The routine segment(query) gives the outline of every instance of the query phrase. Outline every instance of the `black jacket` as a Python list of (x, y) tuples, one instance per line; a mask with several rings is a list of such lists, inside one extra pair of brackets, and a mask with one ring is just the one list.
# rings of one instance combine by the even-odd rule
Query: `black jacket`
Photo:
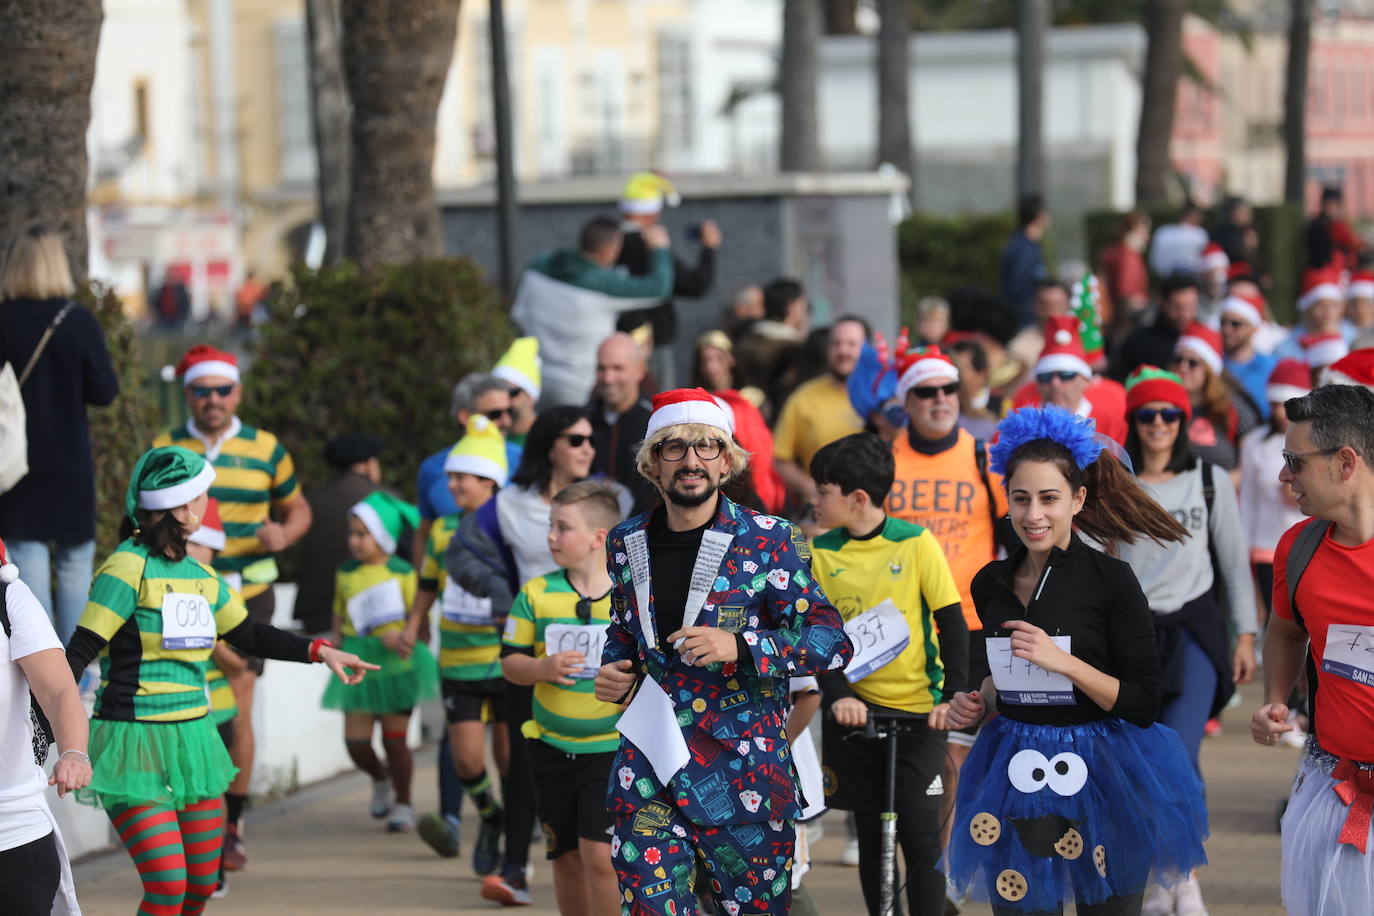
[[(715, 251), (702, 245), (695, 266), (690, 266), (674, 255), (674, 283), (671, 295), (690, 298), (700, 298), (708, 292), (714, 280), (715, 268)], [(653, 308), (623, 313), (617, 321), (617, 330), (630, 332), (647, 322), (651, 323), (656, 347), (671, 344), (675, 339), (678, 322), (672, 298)], [(649, 250), (640, 232), (626, 232), (617, 264), (626, 268), (632, 276), (643, 276), (650, 272)]]
[(642, 398), (611, 423), (607, 419), (604, 404), (597, 397), (587, 406), (587, 415), (593, 430), (592, 437), (596, 453), (592, 466), (593, 473), (601, 475), (626, 487), (634, 497), (633, 515), (650, 509), (657, 500), (657, 493), (653, 486), (639, 474), (636, 468), (636, 459), (639, 445), (644, 439), (652, 409), (648, 400)]
[(1120, 381), (1124, 381), (1129, 374), (1142, 364), (1148, 364), (1167, 369), (1173, 358), (1174, 347), (1181, 334), (1161, 315), (1150, 325), (1137, 329), (1126, 338), (1116, 355), (1110, 375)]

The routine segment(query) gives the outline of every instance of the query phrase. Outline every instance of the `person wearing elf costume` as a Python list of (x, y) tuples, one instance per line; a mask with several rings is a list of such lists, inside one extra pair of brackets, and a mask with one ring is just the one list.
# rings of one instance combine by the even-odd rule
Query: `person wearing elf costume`
[[(428, 634), (430, 609), (439, 601), (440, 682), (447, 723), (447, 742), (439, 749), (449, 757), (439, 765), (453, 767), (465, 793), (471, 798), (482, 820), (472, 862), (475, 873), (485, 877), (499, 866), (503, 811), (496, 799), (492, 780), (485, 767), (488, 722), (492, 723), (491, 740), (493, 755), (500, 773), (507, 774), (509, 759), (505, 709), (506, 683), (500, 671), (501, 620), (494, 616), (490, 597), (478, 598), (448, 576), (443, 559), (464, 514), (477, 511), (507, 482), (506, 452), (500, 431), (484, 416), (469, 417), (466, 434), (450, 451), (445, 466), (449, 488), (459, 511), (436, 520), (430, 531), (419, 575), (419, 585), (402, 640), (403, 652), (416, 644), (422, 632)], [(461, 796), (452, 810), (422, 816), (418, 826), (420, 837), (443, 857), (458, 856)]]
[(510, 384), (510, 407), (512, 415), (512, 425), (506, 436), (507, 458), (508, 467), (518, 466), (524, 443), (536, 416), (536, 406), (541, 393), (541, 361), (538, 351), (538, 340), (534, 337), (522, 337), (516, 339), (498, 361), (490, 374)]
[(134, 861), (145, 886), (140, 915), (199, 914), (215, 888), (224, 826), (223, 795), (236, 771), (209, 715), (204, 668), (218, 637), (248, 655), (289, 661), (325, 663), (346, 684), (358, 684), (376, 666), (321, 639), (309, 640), (254, 620), (220, 574), (186, 554), (187, 538), (201, 523), (216, 470), (199, 455), (174, 445), (146, 451), (134, 467), (125, 500), (124, 539), (96, 572), (89, 599), (67, 651), (67, 660), (76, 675), (99, 655), (102, 678), (91, 723), (90, 752), (93, 769), (91, 784), (75, 793), (80, 802), (104, 808)]
[[(419, 520), (415, 507), (384, 491), (375, 491), (351, 509), (347, 544), (353, 559), (345, 562), (338, 570), (335, 601), (335, 625), (344, 648), (379, 666), (378, 673), (359, 685), (330, 683), (321, 702), (324, 707), (344, 710), (345, 741), (349, 756), (373, 781), (371, 817), (385, 819), (387, 832), (408, 832), (416, 827), (410, 795), (413, 760), (405, 739), (412, 709), (418, 702), (435, 696), (437, 665), (424, 642), (408, 648), (401, 645), (407, 614), (415, 599), (416, 575), (412, 565), (394, 555), (400, 537)], [(380, 723), (386, 766), (379, 761), (372, 747), (373, 723)]]
[(999, 437), (990, 450), (991, 466), (1005, 480), (1012, 524), (1022, 545), (1013, 554), (984, 566), (972, 584), (973, 599), (986, 634), (986, 651), (970, 657), (976, 691), (954, 693), (948, 719), (956, 727), (976, 725), (995, 707), (999, 715), (987, 721), (963, 768), (946, 868), (955, 889), (992, 902), (993, 914), (1057, 913), (1072, 899), (1079, 914), (1139, 915), (1147, 880), (1175, 882), (1205, 861), (1206, 812), (1200, 782), (1173, 730), (1154, 723), (1159, 701), (1159, 665), (1149, 606), (1128, 564), (1084, 543), (1077, 531), (1108, 545), (1184, 540), (1186, 530), (1155, 503), (1118, 461), (1102, 453), (1109, 440), (1094, 431), (1092, 421), (1054, 406), (1016, 410), (998, 425)]

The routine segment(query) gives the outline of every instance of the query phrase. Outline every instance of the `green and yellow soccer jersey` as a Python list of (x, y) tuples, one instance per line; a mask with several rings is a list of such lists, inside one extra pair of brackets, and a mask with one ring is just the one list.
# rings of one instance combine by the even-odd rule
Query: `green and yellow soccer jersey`
[(205, 661), (205, 674), (211, 719), (217, 726), (230, 720), (236, 715), (238, 710), (233, 692), (228, 679), (212, 657)]
[[(522, 727), (526, 737), (538, 738), (567, 753), (601, 753), (617, 751), (620, 741), (615, 726), (621, 712), (620, 707), (595, 699), (593, 677), (583, 677), (570, 686), (544, 682), (536, 684), (533, 693), (533, 720)], [(553, 625), (588, 626), (602, 634), (610, 621), (610, 593), (591, 603), (589, 622), (584, 625), (577, 615), (576, 607), (580, 597), (570, 584), (565, 571), (560, 570), (528, 581), (516, 597), (506, 622), (504, 644), (513, 648), (532, 651), (537, 659), (550, 654), (546, 636)], [(600, 666), (600, 653), (585, 662), (589, 671)], [(578, 645), (574, 631), (568, 634), (568, 647)]]
[(490, 617), (490, 600), (473, 596), (448, 577), (444, 562), (444, 556), (459, 525), (462, 513), (437, 518), (431, 528), (420, 573), (420, 588), (437, 592), (435, 605), (439, 613), (440, 669), (443, 680), (474, 681), (500, 678), (501, 623), (493, 618), (490, 623), (464, 623), (460, 618), (475, 619), (483, 615)]
[[(96, 571), (88, 601), (78, 624), (107, 642), (100, 655), (102, 684), (96, 698), (95, 716), (101, 719), (156, 722), (181, 721), (202, 717), (208, 713), (205, 669), (216, 636), (236, 628), (248, 617), (243, 603), (213, 570), (189, 556), (177, 562), (151, 554), (145, 546), (126, 539)], [(177, 615), (185, 615), (182, 624), (193, 624), (198, 616), (209, 613), (199, 631), (178, 626)], [(180, 648), (180, 644), (196, 644), (194, 648)]]
[[(358, 598), (369, 608), (366, 612), (374, 623), (369, 625), (367, 635), (375, 635), (390, 630), (400, 631), (404, 629), (406, 617), (414, 601), (417, 585), (417, 578), (413, 567), (403, 559), (391, 555), (385, 563), (365, 564), (350, 559), (340, 566), (336, 576), (335, 601), (334, 611), (341, 635), (350, 637), (360, 635), (354, 620), (362, 612), (356, 607), (350, 609), (350, 602)], [(369, 602), (363, 593), (376, 598)]]
[(856, 694), (867, 702), (917, 713), (927, 712), (943, 699), (943, 670), (933, 611), (960, 602), (960, 597), (941, 546), (930, 531), (914, 524), (889, 517), (876, 535), (859, 540), (840, 527), (814, 540), (812, 563), (814, 577), (846, 622), (890, 598), (901, 611), (911, 632), (908, 646), (892, 661), (851, 685)]

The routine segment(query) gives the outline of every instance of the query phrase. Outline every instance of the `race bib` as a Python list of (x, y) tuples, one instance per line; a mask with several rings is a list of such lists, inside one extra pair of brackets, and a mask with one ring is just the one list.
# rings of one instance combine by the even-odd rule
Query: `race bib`
[(213, 649), (217, 635), (214, 617), (207, 600), (203, 595), (192, 593), (169, 593), (164, 596), (162, 607), (162, 621), (163, 627), (162, 648), (170, 650), (199, 649)]
[(352, 624), (359, 635), (368, 635), (377, 627), (405, 619), (407, 611), (400, 582), (395, 579), (388, 579), (361, 592), (348, 599), (346, 607)]
[(1333, 624), (1328, 627), (1322, 665), (1323, 671), (1337, 675), (1366, 686), (1374, 685), (1374, 627), (1340, 624)]
[(450, 578), (447, 582), (442, 595), (441, 612), (444, 619), (460, 624), (471, 625), (494, 625), (491, 598), (478, 598), (465, 590)]
[(851, 684), (856, 682), (893, 661), (910, 643), (910, 629), (905, 617), (889, 598), (871, 609), (846, 622), (844, 628), (854, 647), (853, 656), (844, 673)]
[(606, 637), (606, 626), (597, 624), (580, 625), (560, 624), (550, 624), (544, 629), (545, 653), (550, 656), (565, 651), (576, 651), (584, 656), (584, 665), (567, 676), (573, 679), (587, 679), (594, 678), (599, 668)]
[[(1064, 675), (1052, 673), (1026, 660), (1013, 655), (1009, 637), (990, 637), (986, 639), (987, 655), (999, 700), (1013, 705), (1074, 705), (1073, 683)], [(1053, 636), (1052, 640), (1064, 652), (1071, 653), (1071, 636)]]

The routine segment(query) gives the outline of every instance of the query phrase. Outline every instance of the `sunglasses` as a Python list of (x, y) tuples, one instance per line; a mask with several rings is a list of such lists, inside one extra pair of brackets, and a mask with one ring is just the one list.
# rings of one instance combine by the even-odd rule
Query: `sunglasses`
[(1339, 447), (1329, 449), (1321, 449), (1300, 453), (1292, 453), (1285, 450), (1281, 452), (1285, 466), (1289, 473), (1295, 475), (1301, 472), (1308, 458), (1319, 456), (1329, 456), (1339, 452)]
[(1205, 367), (1207, 364), (1200, 360), (1189, 356), (1182, 356), (1175, 359), (1176, 365), (1192, 369)]
[(1069, 370), (1050, 371), (1036, 374), (1036, 380), (1038, 384), (1045, 385), (1056, 379), (1064, 384), (1072, 381), (1077, 378), (1081, 377), (1079, 373)]
[(581, 448), (584, 444), (592, 443), (592, 436), (584, 434), (561, 434), (558, 438), (565, 439), (571, 448)]
[(918, 398), (924, 400), (933, 399), (940, 393), (950, 396), (956, 395), (960, 389), (960, 384), (957, 382), (952, 382), (941, 386), (925, 386), (913, 387), (910, 391)]
[(1237, 328), (1243, 328), (1249, 326), (1247, 322), (1237, 319), (1229, 319), (1223, 318), (1220, 323), (1222, 327)]
[(189, 386), (189, 390), (193, 398), (197, 400), (203, 400), (208, 398), (212, 393), (221, 398), (226, 398), (231, 395), (235, 387), (233, 383), (216, 386)]
[(581, 623), (586, 624), (590, 622), (593, 600), (587, 597), (580, 597), (575, 605), (575, 612), (577, 617)]
[(1143, 425), (1153, 425), (1158, 419), (1162, 419), (1165, 423), (1171, 425), (1180, 421), (1184, 414), (1182, 409), (1171, 407), (1162, 409), (1142, 408), (1135, 411), (1134, 417), (1137, 422)]
[(501, 408), (484, 411), (481, 413), (493, 422), (497, 421), (504, 416), (507, 417), (513, 417), (513, 411), (509, 408)]

